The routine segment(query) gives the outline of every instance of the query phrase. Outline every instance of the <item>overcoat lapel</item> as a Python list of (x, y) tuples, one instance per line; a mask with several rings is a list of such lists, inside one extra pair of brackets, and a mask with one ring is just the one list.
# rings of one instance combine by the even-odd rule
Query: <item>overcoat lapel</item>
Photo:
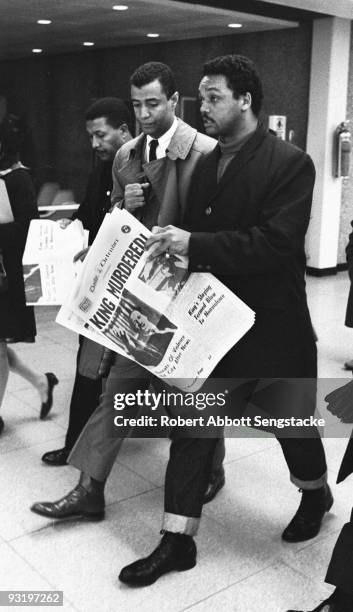
[(131, 151), (129, 161), (119, 171), (121, 178), (125, 183), (144, 182), (148, 181), (153, 186), (153, 190), (156, 197), (161, 205), (165, 199), (166, 186), (169, 186), (167, 196), (177, 198), (176, 171), (171, 173), (166, 172), (168, 166), (169, 171), (172, 165), (169, 159), (165, 157), (153, 161), (149, 163), (143, 163), (143, 154), (145, 143), (145, 136), (142, 134), (138, 139), (134, 147)]
[[(235, 156), (231, 162), (228, 165), (221, 179), (217, 185), (215, 177), (215, 189), (210, 194), (208, 203), (211, 204), (220, 194), (226, 185), (232, 180), (234, 181), (234, 178), (244, 166), (248, 163), (263, 140), (266, 134), (266, 129), (260, 124), (254, 133)], [(216, 168), (212, 167), (212, 173), (214, 177), (216, 176), (218, 159), (218, 156), (212, 159), (212, 164), (215, 164)], [(219, 150), (218, 147), (212, 152), (209, 157), (210, 158), (215, 155), (217, 148), (219, 156)]]
[(137, 180), (141, 180), (143, 183), (143, 172), (142, 167), (143, 151), (145, 143), (145, 137), (142, 133), (137, 140), (134, 147), (130, 152), (130, 156), (127, 162), (123, 167), (119, 169), (119, 174), (125, 184), (137, 182)]

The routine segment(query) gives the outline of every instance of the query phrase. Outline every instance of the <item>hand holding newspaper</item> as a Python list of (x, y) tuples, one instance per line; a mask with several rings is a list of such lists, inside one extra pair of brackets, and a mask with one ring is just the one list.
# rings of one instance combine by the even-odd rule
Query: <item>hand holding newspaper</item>
[(27, 305), (60, 305), (64, 302), (71, 287), (75, 274), (75, 268), (73, 261), (75, 254), (86, 247), (88, 242), (88, 234), (83, 228), (81, 221), (75, 220), (66, 229), (62, 229), (59, 224), (52, 220), (36, 219), (31, 221), (23, 258), (23, 268), (25, 287), (26, 301)]
[(149, 261), (145, 243), (151, 233), (127, 211), (116, 208), (106, 216), (72, 289), (71, 295), (58, 314), (57, 322), (139, 363), (152, 373), (173, 385), (188, 391), (197, 391), (224, 355), (253, 326), (255, 313), (210, 273), (188, 273), (188, 258), (177, 255), (162, 254)]

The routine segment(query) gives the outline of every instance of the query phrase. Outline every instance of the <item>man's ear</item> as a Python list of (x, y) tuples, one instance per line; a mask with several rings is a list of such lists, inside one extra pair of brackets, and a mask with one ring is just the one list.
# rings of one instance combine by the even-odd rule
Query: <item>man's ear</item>
[(252, 104), (252, 97), (250, 92), (246, 92), (242, 97), (243, 97), (243, 104), (241, 108), (241, 109), (244, 113), (245, 111), (250, 109)]
[(125, 139), (130, 136), (130, 133), (128, 125), (125, 123), (123, 123), (123, 124), (119, 126), (120, 135), (123, 140), (127, 140)]
[(179, 99), (179, 94), (176, 90), (170, 97), (169, 100), (171, 101), (173, 109), (175, 109), (178, 103)]

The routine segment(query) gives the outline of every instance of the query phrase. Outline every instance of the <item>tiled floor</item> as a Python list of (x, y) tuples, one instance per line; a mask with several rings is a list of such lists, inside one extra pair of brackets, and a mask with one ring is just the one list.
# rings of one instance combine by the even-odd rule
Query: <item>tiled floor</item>
[[(329, 463), (330, 481), (334, 488), (335, 503), (318, 537), (304, 544), (288, 545), (281, 541), (280, 534), (300, 500), (298, 492), (290, 483), (279, 446), (272, 438), (227, 439), (226, 486), (214, 501), (205, 507), (204, 518), (198, 539), (198, 564), (192, 571), (169, 574), (147, 589), (129, 589), (118, 582), (118, 572), (122, 566), (151, 551), (158, 540), (163, 500), (163, 484), (168, 448), (167, 440), (131, 440), (126, 443), (112, 474), (107, 490), (107, 519), (99, 524), (78, 522), (53, 523), (30, 512), (29, 507), (34, 500), (56, 499), (77, 482), (77, 472), (69, 467), (52, 468), (42, 465), (40, 458), (44, 451), (62, 446), (64, 436), (75, 361), (76, 337), (54, 323), (55, 309), (45, 308), (37, 310), (38, 340), (35, 346), (18, 345), (16, 350), (39, 370), (53, 370), (61, 380), (55, 392), (55, 406), (49, 419), (44, 422), (38, 420), (39, 403), (36, 395), (23, 380), (13, 376), (10, 381), (2, 412), (7, 427), (0, 439), (0, 590), (64, 590), (64, 612), (175, 611), (285, 612), (289, 608), (313, 607), (332, 590), (323, 581), (326, 566), (339, 530), (348, 517), (353, 498), (353, 479), (335, 487), (335, 477), (346, 441), (339, 438), (325, 440)], [(324, 378), (349, 378), (350, 374), (342, 369), (343, 361), (353, 357), (353, 330), (348, 330), (343, 324), (348, 285), (346, 273), (340, 273), (336, 278), (308, 278), (308, 290), (313, 320), (318, 337), (320, 375)], [(338, 381), (327, 380), (324, 388), (334, 388)]]

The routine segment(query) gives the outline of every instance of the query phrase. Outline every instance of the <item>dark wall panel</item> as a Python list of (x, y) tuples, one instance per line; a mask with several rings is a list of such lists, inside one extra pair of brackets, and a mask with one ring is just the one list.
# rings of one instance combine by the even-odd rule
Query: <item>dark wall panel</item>
[(78, 200), (82, 196), (91, 159), (88, 140), (85, 134), (84, 111), (93, 98), (108, 95), (114, 95), (125, 98), (129, 97), (128, 79), (132, 71), (141, 63), (151, 60), (163, 61), (171, 66), (175, 72), (181, 95), (195, 96), (203, 62), (217, 55), (228, 53), (239, 53), (250, 56), (256, 63), (263, 81), (265, 96), (263, 115), (265, 121), (268, 114), (283, 114), (288, 116), (287, 128), (295, 130), (295, 143), (304, 148), (306, 138), (311, 48), (311, 24), (303, 24), (297, 28), (253, 34), (230, 35), (222, 37), (125, 47), (66, 55), (43, 57), (36, 56), (25, 60), (0, 63), (0, 92), (6, 92), (9, 109), (24, 116), (32, 129), (36, 153), (37, 176), (39, 185), (46, 180), (57, 180), (63, 188), (72, 188)]

